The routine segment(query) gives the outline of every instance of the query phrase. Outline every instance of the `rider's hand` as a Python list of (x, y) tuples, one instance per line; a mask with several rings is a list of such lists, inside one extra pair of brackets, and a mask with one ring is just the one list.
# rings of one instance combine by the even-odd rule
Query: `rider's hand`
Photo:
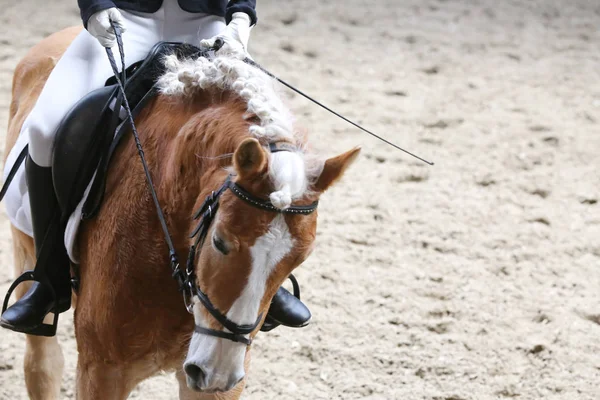
[(222, 47), (215, 53), (218, 55), (226, 55), (235, 57), (241, 59), (248, 57), (247, 47), (251, 29), (250, 23), (251, 23), (250, 17), (245, 12), (237, 12), (232, 15), (232, 19), (223, 32), (209, 39), (202, 40), (200, 43), (201, 47), (209, 48), (214, 46), (216, 40), (221, 39), (224, 43)]
[(87, 29), (89, 33), (99, 41), (101, 45), (108, 48), (112, 48), (116, 43), (116, 39), (113, 27), (110, 25), (112, 20), (121, 30), (123, 32), (125, 31), (123, 18), (118, 9), (114, 7), (100, 11), (92, 15), (87, 22)]

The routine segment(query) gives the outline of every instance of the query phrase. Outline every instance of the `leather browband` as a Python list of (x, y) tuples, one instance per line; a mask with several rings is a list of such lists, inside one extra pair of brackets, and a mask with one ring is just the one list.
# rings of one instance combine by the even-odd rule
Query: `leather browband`
[(241, 199), (254, 206), (269, 211), (287, 214), (301, 214), (306, 215), (310, 214), (316, 210), (318, 206), (318, 200), (308, 205), (302, 206), (291, 206), (285, 209), (280, 209), (276, 207), (268, 200), (260, 199), (251, 194), (233, 181), (229, 181), (229, 187), (234, 194)]

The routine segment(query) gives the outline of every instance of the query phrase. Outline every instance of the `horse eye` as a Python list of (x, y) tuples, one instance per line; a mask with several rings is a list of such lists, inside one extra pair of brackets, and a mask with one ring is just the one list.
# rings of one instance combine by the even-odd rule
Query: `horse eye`
[(229, 252), (229, 250), (222, 239), (215, 235), (212, 240), (213, 241), (213, 245), (215, 248), (217, 250), (226, 256)]

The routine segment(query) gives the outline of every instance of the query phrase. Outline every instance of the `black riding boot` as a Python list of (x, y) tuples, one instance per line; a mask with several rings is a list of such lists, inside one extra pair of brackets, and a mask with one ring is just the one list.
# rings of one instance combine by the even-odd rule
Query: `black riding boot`
[[(43, 336), (55, 336), (58, 314), (69, 309), (71, 299), (70, 262), (63, 243), (64, 237), (64, 224), (61, 218), (60, 208), (54, 190), (51, 168), (38, 166), (28, 155), (26, 162), (26, 173), (31, 209), (34, 238), (37, 260), (34, 270), (26, 272), (13, 283), (4, 302), (3, 313), (0, 320), (0, 326), (14, 331)], [(7, 310), (6, 306), (11, 293), (18, 284), (30, 280), (34, 281), (28, 292)], [(50, 325), (42, 323), (44, 319), (50, 312), (54, 313), (54, 323)]]
[(280, 287), (273, 298), (271, 304), (264, 322), (261, 331), (267, 332), (275, 328), (280, 325), (297, 328), (306, 326), (310, 322), (311, 316), (310, 310), (300, 301), (300, 291), (298, 283), (294, 276), (290, 274), (289, 278), (293, 285), (293, 294), (284, 288)]

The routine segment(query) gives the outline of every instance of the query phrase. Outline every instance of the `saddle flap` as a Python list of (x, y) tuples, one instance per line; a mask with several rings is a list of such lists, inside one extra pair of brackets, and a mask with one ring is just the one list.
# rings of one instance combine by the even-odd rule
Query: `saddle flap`
[(52, 163), (53, 171), (53, 181), (57, 197), (63, 213), (71, 212), (76, 207), (93, 175), (99, 159), (101, 144), (106, 135), (99, 131), (105, 121), (109, 118), (111, 111), (109, 106), (112, 99), (116, 97), (116, 86), (110, 86), (98, 89), (88, 94), (75, 105), (64, 118), (59, 127), (55, 138)]

